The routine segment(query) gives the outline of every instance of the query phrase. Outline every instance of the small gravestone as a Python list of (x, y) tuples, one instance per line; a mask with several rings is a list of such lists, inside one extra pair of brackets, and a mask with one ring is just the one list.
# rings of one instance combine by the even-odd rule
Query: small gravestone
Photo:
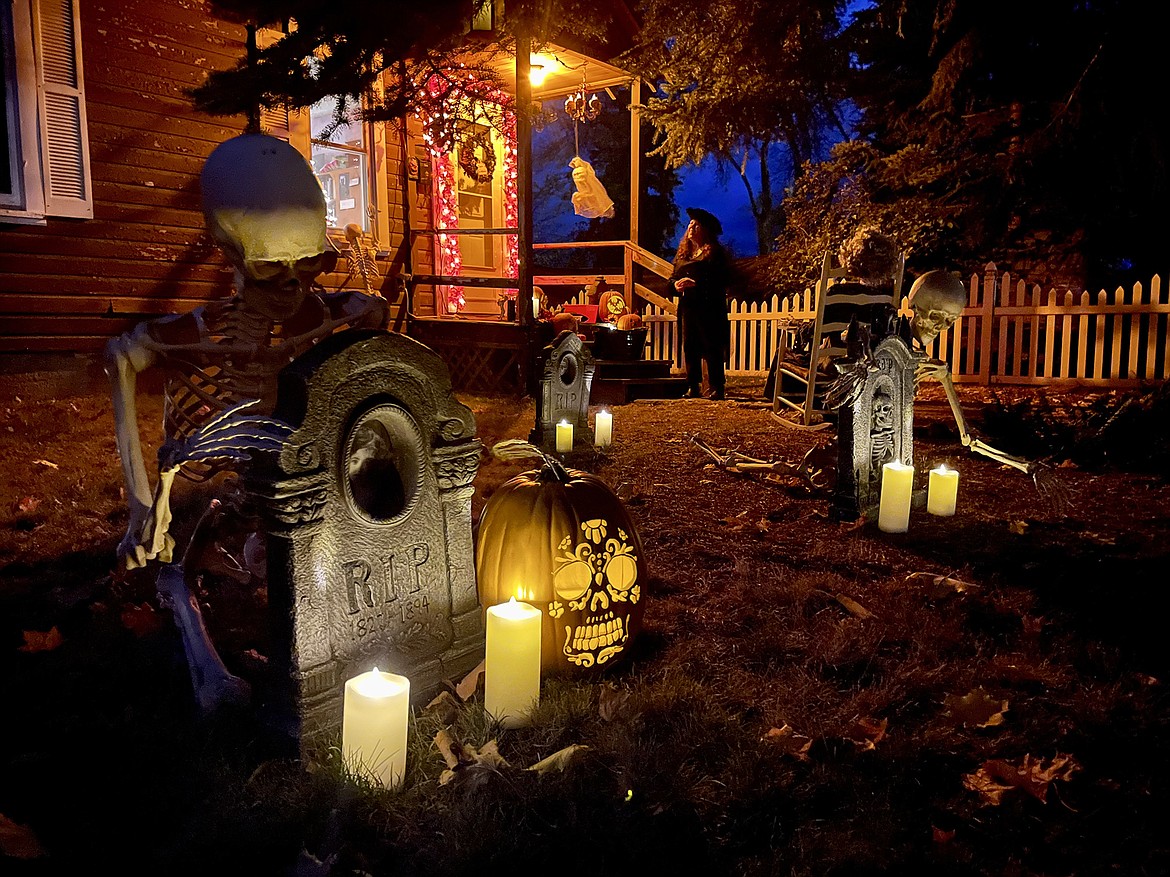
[(575, 449), (593, 447), (593, 433), (589, 425), (588, 412), (591, 387), (595, 366), (593, 358), (576, 332), (566, 330), (544, 349), (544, 366), (536, 399), (536, 415), (534, 428), (530, 434), (529, 442), (551, 453), (556, 453), (556, 426), (564, 420), (573, 425), (573, 443)]
[(471, 501), (481, 448), (472, 412), (452, 396), (448, 369), (435, 352), (402, 334), (352, 329), (333, 336), (285, 368), (280, 377), (275, 416), (295, 428), (278, 455), (258, 464), (247, 474), (247, 486), (263, 520), (267, 538), (269, 604), (273, 612), (277, 715), (304, 744), (309, 738), (341, 727), (344, 681), (374, 667), (409, 677), (415, 700), (438, 688), (444, 680), (461, 678), (482, 659), (484, 639), (474, 574)]
[(862, 391), (852, 404), (839, 409), (838, 474), (834, 503), (837, 514), (842, 517), (855, 518), (875, 511), (879, 505), (882, 465), (896, 459), (908, 465), (913, 465), (913, 409), (915, 386), (916, 359), (904, 341), (898, 336), (891, 336), (880, 342), (872, 353), (876, 367), (870, 370)]

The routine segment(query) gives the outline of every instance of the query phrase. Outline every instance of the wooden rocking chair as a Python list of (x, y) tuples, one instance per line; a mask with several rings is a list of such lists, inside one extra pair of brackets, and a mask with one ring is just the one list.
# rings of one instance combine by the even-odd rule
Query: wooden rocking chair
[[(775, 418), (784, 425), (807, 430), (819, 430), (832, 425), (825, 418), (826, 411), (818, 407), (817, 390), (818, 370), (822, 362), (847, 355), (843, 334), (853, 318), (867, 306), (892, 304), (896, 308), (900, 306), (905, 254), (900, 254), (892, 277), (892, 292), (884, 289), (872, 293), (860, 291), (854, 283), (834, 294), (838, 284), (848, 279), (846, 270), (838, 264), (831, 250), (823, 257), (820, 277), (815, 288), (816, 314), (809, 348), (808, 366), (786, 361), (789, 347), (798, 336), (794, 322), (781, 324), (772, 397), (772, 412)], [(795, 384), (795, 389), (785, 389), (786, 378), (790, 388)]]

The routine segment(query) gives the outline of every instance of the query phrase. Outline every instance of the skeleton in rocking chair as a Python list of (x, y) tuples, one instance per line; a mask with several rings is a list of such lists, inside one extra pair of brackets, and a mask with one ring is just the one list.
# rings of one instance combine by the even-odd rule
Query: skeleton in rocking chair
[[(119, 560), (130, 570), (158, 560), (157, 593), (172, 609), (181, 634), (198, 705), (206, 713), (227, 702), (247, 700), (248, 685), (228, 672), (211, 642), (184, 567), (203, 531), (233, 506), (215, 500), (197, 527), (182, 561), (173, 561), (174, 540), (170, 533), (172, 485), (178, 473), (203, 481), (247, 459), (250, 451), (275, 450), (290, 428), (268, 416), (274, 408), (278, 371), (335, 330), (351, 327), (385, 327), (388, 316), (385, 300), (361, 293), (327, 293), (315, 282), (332, 251), (326, 237), (326, 211), (321, 187), (305, 159), (285, 142), (262, 134), (243, 134), (215, 148), (200, 175), (206, 226), (235, 270), (235, 294), (188, 312), (145, 322), (107, 344), (106, 359), (112, 385), (116, 434), (130, 512), (128, 529), (118, 548)], [(164, 442), (160, 448), (157, 486), (151, 491), (138, 432), (135, 400), (137, 374), (152, 367), (164, 370)], [(242, 569), (263, 577), (256, 554), (246, 551)], [(236, 513), (234, 527), (247, 517)]]
[[(983, 442), (968, 427), (948, 364), (927, 356), (927, 346), (941, 333), (954, 324), (967, 302), (967, 293), (960, 279), (947, 271), (933, 270), (924, 274), (915, 281), (909, 293), (909, 303), (912, 310), (910, 332), (916, 344), (911, 348), (918, 361), (915, 379), (916, 384), (928, 377), (939, 381), (942, 385), (959, 431), (960, 440), (965, 448), (1029, 475), (1042, 495), (1058, 507), (1066, 501), (1065, 488), (1046, 464), (1010, 455)], [(856, 354), (853, 360), (829, 386), (826, 392), (826, 406), (835, 408), (850, 404), (856, 399), (873, 364), (868, 354), (880, 337), (870, 337), (871, 326), (864, 326), (859, 328), (866, 340), (850, 347)], [(858, 331), (856, 324), (850, 331)]]

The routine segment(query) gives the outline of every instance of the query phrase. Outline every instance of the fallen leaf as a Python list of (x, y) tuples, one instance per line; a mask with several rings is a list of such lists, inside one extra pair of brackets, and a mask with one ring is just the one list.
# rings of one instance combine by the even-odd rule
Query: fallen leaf
[(140, 638), (157, 633), (161, 628), (161, 620), (153, 608), (147, 603), (141, 604), (129, 604), (123, 608), (120, 614), (120, 619), (122, 626)]
[(1029, 525), (1027, 521), (1014, 521), (1009, 524), (1009, 531), (1014, 534), (1021, 535), (1025, 534), (1027, 532)]
[(16, 823), (0, 813), (0, 853), (7, 857), (27, 860), (42, 857), (44, 853), (35, 834), (28, 827)]
[(864, 619), (874, 617), (874, 614), (859, 603), (844, 594), (837, 593), (832, 595), (835, 600), (852, 614), (859, 618)]
[(33, 461), (33, 465), (39, 465), (54, 469), (60, 469), (57, 463), (43, 459), (38, 459)]
[(951, 593), (964, 593), (970, 590), (978, 590), (978, 585), (957, 579), (945, 574), (937, 574), (926, 572), (913, 572), (906, 577), (907, 582), (927, 579), (932, 589), (931, 597), (944, 597)]
[(861, 751), (873, 750), (878, 742), (884, 738), (888, 725), (888, 719), (876, 719), (868, 717), (860, 717), (855, 722), (854, 726), (847, 734), (847, 738)]
[(943, 704), (947, 715), (957, 720), (959, 724), (970, 727), (991, 727), (1001, 725), (1005, 720), (1004, 713), (1009, 709), (1009, 701), (990, 695), (983, 687), (979, 687), (962, 696), (951, 694), (946, 696)]
[(939, 845), (949, 843), (955, 836), (956, 832), (953, 830), (945, 830), (932, 825), (932, 836), (933, 842)]
[(781, 747), (784, 752), (801, 760), (807, 760), (807, 754), (812, 742), (811, 738), (796, 734), (789, 725), (785, 724), (781, 728), (772, 727), (762, 739), (772, 741)]
[(435, 742), (449, 767), (439, 777), (439, 785), (445, 785), (457, 779), (472, 789), (488, 780), (489, 776), (511, 765), (500, 755), (495, 739), (491, 740), (478, 749), (472, 746), (463, 744), (445, 729), (436, 734)]
[(452, 724), (458, 717), (460, 710), (460, 704), (449, 690), (443, 690), (424, 707), (423, 714), (436, 716), (445, 724)]
[(963, 781), (965, 787), (980, 794), (985, 804), (998, 805), (1006, 792), (1016, 788), (1026, 792), (1042, 802), (1046, 802), (1048, 789), (1051, 783), (1057, 780), (1067, 781), (1081, 769), (1079, 765), (1071, 755), (1058, 753), (1047, 765), (1044, 760), (1028, 754), (1017, 764), (1001, 759), (987, 760), (976, 773), (964, 775)]
[(542, 775), (554, 771), (562, 771), (580, 754), (590, 748), (585, 744), (572, 744), (552, 754), (532, 765), (527, 769)]
[(620, 718), (625, 718), (625, 709), (630, 697), (630, 691), (619, 688), (611, 684), (601, 686), (599, 697), (599, 713), (601, 718), (608, 722)]
[(477, 689), (480, 676), (484, 673), (485, 667), (485, 662), (481, 661), (476, 667), (461, 680), (455, 687), (455, 691), (459, 698), (465, 702), (471, 698), (475, 693)]
[(23, 631), (25, 644), (19, 647), (20, 652), (38, 652), (54, 650), (62, 644), (63, 638), (55, 625), (49, 631)]
[(23, 513), (29, 514), (35, 511), (41, 503), (40, 499), (30, 495), (23, 497), (18, 501), (17, 506), (18, 510)]

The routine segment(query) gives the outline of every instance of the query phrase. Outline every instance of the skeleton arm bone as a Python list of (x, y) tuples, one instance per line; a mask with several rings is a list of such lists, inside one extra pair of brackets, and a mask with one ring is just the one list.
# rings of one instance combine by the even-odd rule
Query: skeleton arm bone
[(156, 357), (149, 344), (146, 326), (140, 323), (134, 330), (111, 340), (105, 349), (106, 370), (111, 382), (117, 447), (122, 467), (130, 516), (127, 532), (118, 547), (118, 556), (125, 559), (128, 568), (143, 566), (148, 558), (146, 549), (141, 542), (141, 533), (153, 503), (149, 478), (146, 471), (138, 426), (136, 398), (138, 373), (154, 364)]
[(937, 380), (942, 384), (958, 428), (962, 444), (970, 450), (1014, 468), (1026, 474), (1033, 475), (1037, 465), (1025, 459), (1008, 454), (986, 444), (976, 437), (968, 428), (949, 368), (945, 363), (935, 360), (925, 360), (920, 365), (920, 370), (925, 374)]

